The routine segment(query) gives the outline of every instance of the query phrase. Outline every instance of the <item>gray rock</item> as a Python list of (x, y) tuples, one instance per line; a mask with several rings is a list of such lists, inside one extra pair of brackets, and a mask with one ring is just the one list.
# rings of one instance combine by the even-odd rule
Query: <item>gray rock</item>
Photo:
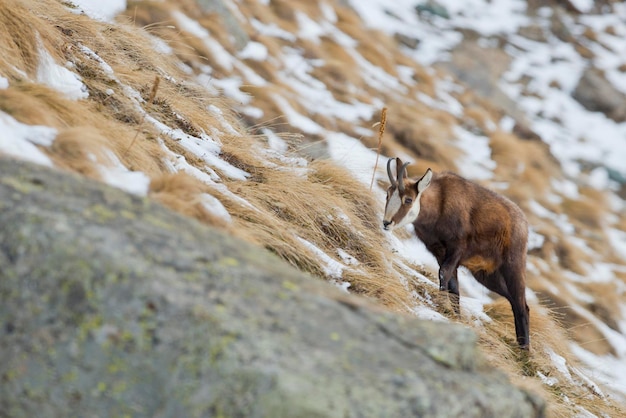
[(602, 71), (592, 67), (585, 70), (577, 86), (573, 92), (572, 97), (588, 110), (601, 112), (617, 122), (622, 122), (626, 121), (626, 95), (618, 91), (605, 77)]
[(415, 6), (416, 12), (421, 16), (425, 14), (428, 15), (437, 16), (449, 20), (450, 16), (445, 6), (439, 4), (438, 2), (430, 0), (419, 4)]
[(476, 40), (466, 39), (451, 52), (451, 60), (436, 64), (453, 75), (472, 89), (480, 96), (515, 120), (517, 128), (516, 133), (525, 139), (538, 139), (538, 135), (530, 130), (530, 124), (524, 114), (518, 107), (517, 103), (501, 90), (498, 84), (503, 73), (509, 69), (511, 58), (502, 48), (480, 46)]
[(233, 38), (233, 43), (236, 49), (240, 51), (247, 45), (250, 39), (246, 31), (226, 4), (221, 0), (197, 0), (197, 2), (202, 9), (203, 10), (208, 13), (216, 13), (222, 20), (224, 25), (228, 32)]
[(560, 40), (567, 43), (574, 43), (575, 39), (570, 30), (565, 20), (568, 19), (568, 13), (560, 7), (555, 7), (551, 9), (553, 12), (550, 18), (550, 31)]
[(414, 37), (399, 33), (395, 33), (397, 34), (394, 34), (394, 38), (398, 44), (402, 45), (408, 48), (413, 50), (417, 49), (421, 42), (420, 40)]
[(532, 25), (521, 27), (518, 31), (519, 35), (534, 41), (539, 42), (547, 42), (547, 39), (544, 28), (538, 24), (530, 24)]
[(502, 374), (482, 362), (473, 332), (459, 326), (418, 320), (376, 311), (368, 301), (342, 293), (329, 285), (298, 272), (263, 249), (252, 246), (171, 212), (155, 203), (77, 176), (18, 161), (0, 159), (0, 379), (0, 416), (21, 417), (103, 416), (166, 417), (527, 417), (544, 415), (544, 402), (510, 384)]

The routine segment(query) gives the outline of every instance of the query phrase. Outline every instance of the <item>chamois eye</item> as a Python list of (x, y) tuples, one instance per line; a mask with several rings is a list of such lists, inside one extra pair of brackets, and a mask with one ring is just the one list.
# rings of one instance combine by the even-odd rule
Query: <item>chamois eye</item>
[(411, 198), (406, 198), (404, 201), (404, 203), (408, 205), (412, 203), (413, 201), (413, 199)]

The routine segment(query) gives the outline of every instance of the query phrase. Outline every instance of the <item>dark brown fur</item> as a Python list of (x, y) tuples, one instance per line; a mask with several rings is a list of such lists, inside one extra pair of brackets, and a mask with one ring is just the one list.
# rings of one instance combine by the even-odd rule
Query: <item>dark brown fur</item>
[[(489, 289), (505, 297), (511, 304), (515, 319), (517, 341), (520, 346), (527, 349), (529, 345), (529, 311), (525, 296), (525, 275), (528, 226), (525, 216), (518, 206), (508, 199), (453, 173), (446, 172), (433, 175), (430, 185), (421, 195), (421, 207), (418, 217), (413, 223), (417, 235), (436, 258), (439, 264), (440, 289), (450, 292), (457, 313), (459, 292), (457, 274), (457, 268), (462, 265), (468, 268), (479, 282)], [(416, 199), (418, 182), (403, 178), (405, 184), (402, 202), (406, 196)], [(397, 214), (406, 210), (403, 206)], [(396, 190), (392, 184), (391, 192)], [(397, 164), (402, 164), (398, 158)]]

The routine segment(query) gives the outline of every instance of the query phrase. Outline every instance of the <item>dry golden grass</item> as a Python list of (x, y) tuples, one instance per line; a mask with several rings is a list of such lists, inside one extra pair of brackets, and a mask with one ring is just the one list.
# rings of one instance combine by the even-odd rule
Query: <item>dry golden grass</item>
[[(418, 161), (437, 162), (439, 166), (453, 170), (457, 169), (455, 161), (461, 154), (459, 150), (452, 146), (451, 141), (453, 137), (451, 129), (456, 123), (455, 119), (450, 115), (443, 112), (434, 111), (423, 106), (410, 106), (395, 103), (389, 105), (387, 130), (389, 135), (393, 140), (407, 149), (418, 158)], [(409, 167), (409, 174), (413, 175), (413, 167)], [(388, 152), (383, 148), (384, 152), (388, 155), (395, 155)]]
[(206, 13), (193, 1), (185, 0), (174, 5), (170, 3), (159, 3), (151, 1), (138, 1), (130, 2), (124, 15), (127, 20), (138, 26), (142, 27), (148, 32), (166, 41), (169, 46), (173, 48), (176, 54), (184, 63), (193, 68), (199, 68), (205, 66), (212, 68), (215, 76), (223, 76), (230, 72), (231, 68), (224, 68), (218, 57), (214, 56), (212, 51), (205, 41), (187, 32), (179, 25), (177, 20), (173, 17), (172, 12), (177, 11), (195, 19), (208, 31), (210, 37), (230, 53), (234, 53), (230, 35), (225, 29), (220, 16), (213, 13)]
[(473, 130), (477, 130), (483, 134), (487, 134), (491, 131), (490, 126), (494, 126), (494, 120), (490, 112), (486, 109), (484, 107), (473, 104), (468, 106), (464, 106), (464, 114), (465, 118), (464, 123), (469, 126), (467, 127)]
[(573, 222), (586, 230), (591, 230), (598, 231), (602, 226), (604, 214), (606, 213), (606, 209), (603, 207), (601, 199), (597, 200), (588, 199), (584, 197), (578, 199), (564, 198), (562, 205), (563, 210)]
[[(156, 140), (159, 133), (152, 124), (145, 122), (144, 111), (170, 126), (192, 135), (239, 129), (234, 115), (229, 114), (217, 116), (206, 109), (211, 105), (228, 110), (228, 104), (223, 99), (210, 97), (205, 89), (183, 81), (184, 75), (172, 59), (161, 55), (152, 48), (152, 42), (143, 32), (124, 25), (111, 25), (95, 22), (85, 16), (72, 14), (55, 2), (33, 2), (0, 7), (0, 20), (5, 27), (12, 28), (11, 36), (0, 41), (8, 44), (7, 51), (23, 50), (22, 61), (16, 58), (14, 63), (0, 62), (0, 70), (10, 78), (10, 87), (0, 91), (0, 109), (10, 114), (23, 123), (51, 126), (59, 129), (59, 135), (51, 148), (45, 149), (57, 166), (75, 171), (94, 178), (100, 177), (96, 164), (111, 165), (115, 157), (130, 169), (143, 171), (159, 185), (169, 173), (164, 162), (166, 153)], [(78, 102), (65, 99), (53, 89), (31, 82), (12, 68), (20, 68), (35, 71), (38, 58), (38, 40), (32, 28), (37, 28), (38, 33), (47, 35), (44, 45), (48, 51), (61, 51), (63, 56), (56, 56), (57, 61), (72, 61), (89, 91), (89, 98)], [(160, 190), (155, 197), (181, 212), (213, 224), (224, 224), (205, 211), (192, 194), (199, 195), (205, 191), (188, 187), (176, 192), (171, 187), (159, 186)], [(94, 56), (83, 52), (83, 45), (94, 51), (112, 68), (114, 75), (110, 74)], [(156, 97), (149, 103), (150, 93), (157, 75), (166, 76), (161, 83)], [(140, 103), (121, 86), (129, 86), (143, 96)], [(165, 183), (183, 184), (179, 177), (177, 181), (170, 179)], [(18, 21), (21, 29), (10, 26)]]
[[(567, 336), (575, 341), (583, 348), (596, 354), (601, 355), (612, 353), (613, 349), (605, 339), (604, 335), (594, 326), (589, 322), (589, 318), (582, 316), (576, 310), (572, 308), (571, 304), (574, 299), (568, 290), (560, 287), (558, 293), (543, 288), (542, 284), (538, 284), (535, 289), (544, 307), (549, 308), (552, 312), (552, 314), (567, 331)], [(549, 272), (545, 275), (554, 282), (561, 278), (557, 274)]]
[(361, 40), (357, 38), (358, 43), (357, 50), (365, 59), (375, 66), (383, 69), (388, 74), (392, 75), (393, 77), (397, 77), (395, 57), (380, 41), (387, 39), (382, 33), (376, 32), (367, 35), (375, 37), (372, 39), (377, 39), (377, 42), (371, 42), (371, 37), (367, 43), (366, 39)]
[(70, 36), (75, 33), (74, 29), (65, 27), (64, 22), (69, 21), (76, 21), (81, 19), (68, 13), (64, 6), (58, 2), (43, 4), (44, 2), (5, 0), (0, 8), (0, 29), (3, 35), (0, 41), (0, 66), (3, 70), (3, 74), (7, 75), (14, 80), (22, 80), (25, 75), (35, 77), (39, 59), (39, 49), (44, 46), (49, 54), (58, 59), (62, 58), (68, 47), (64, 42), (65, 36)]
[(96, 130), (90, 127), (74, 127), (60, 131), (48, 152), (56, 166), (79, 173), (87, 177), (95, 179), (101, 179), (100, 173), (94, 163), (96, 162), (103, 165), (107, 165), (110, 161), (106, 154), (108, 140), (104, 137)]
[[(598, 354), (612, 350), (596, 328), (544, 285), (548, 281), (565, 296), (563, 270), (587, 274), (586, 265), (599, 261), (568, 241), (552, 222), (528, 215), (547, 242), (531, 256), (545, 263), (545, 272), (529, 274), (528, 283), (540, 296), (541, 306), (531, 306), (532, 353), (525, 355), (515, 348), (512, 313), (509, 304), (501, 297), (485, 308), (492, 321), (478, 326), (469, 318), (456, 319), (447, 306), (447, 296), (409, 277), (386, 247), (387, 239), (379, 225), (382, 204), (346, 170), (329, 160), (316, 159), (296, 173), (290, 164), (264, 156), (265, 138), (254, 135), (266, 126), (283, 135), (290, 147), (289, 156), (302, 156), (308, 147), (323, 147), (323, 138), (294, 135), (298, 130), (289, 126), (274, 97), (285, 97), (294, 109), (330, 129), (353, 132), (378, 122), (379, 112), (358, 127), (308, 112), (299, 94), (277, 76), (283, 65), (279, 59), (247, 63), (270, 84), (266, 86), (244, 86), (252, 104), (263, 111), (263, 120), (245, 119), (252, 127), (243, 129), (229, 101), (212, 95), (178, 67), (181, 61), (196, 71), (209, 64), (214, 70), (213, 76), (229, 75), (201, 40), (170, 26), (175, 22), (170, 12), (179, 9), (193, 17), (201, 14), (195, 2), (132, 1), (118, 25), (97, 22), (68, 12), (58, 1), (7, 0), (0, 7), (0, 30), (10, 35), (0, 38), (0, 73), (9, 79), (9, 89), (0, 90), (0, 108), (24, 123), (52, 126), (60, 131), (52, 147), (45, 150), (57, 166), (94, 178), (101, 176), (97, 164), (109, 165), (113, 154), (129, 169), (144, 171), (151, 179), (149, 196), (175, 210), (269, 249), (291, 264), (324, 280), (334, 278), (311, 245), (336, 262), (347, 264), (336, 250), (340, 249), (355, 258), (356, 264), (346, 265), (340, 280), (351, 282), (351, 291), (374, 299), (379, 307), (404, 314), (417, 303), (410, 291), (433, 298), (432, 307), (452, 320), (466, 324), (478, 332), (480, 346), (490, 364), (505, 371), (514, 383), (548, 399), (550, 417), (573, 416), (576, 403), (595, 413), (618, 416), (618, 408), (578, 382), (570, 382), (555, 366), (550, 350), (564, 357), (569, 366), (577, 366), (568, 349), (569, 337)], [(562, 205), (545, 197), (553, 191), (549, 180), (561, 172), (544, 145), (497, 130), (490, 132), (490, 123), (499, 119), (499, 113), (468, 91), (457, 96), (466, 109), (460, 120), (446, 112), (428, 107), (415, 98), (420, 92), (436, 98), (434, 85), (442, 74), (415, 64), (394, 48), (395, 41), (379, 33), (364, 30), (361, 22), (352, 9), (336, 6), (339, 29), (359, 42), (358, 54), (394, 75), (398, 64), (413, 68), (415, 85), (408, 86), (401, 101), (394, 92), (378, 92), (356, 68), (354, 56), (330, 37), (322, 38), (320, 44), (293, 42), (253, 32), (249, 22), (241, 23), (253, 39), (266, 45), (270, 57), (280, 57), (284, 46), (302, 47), (307, 55), (325, 61), (311, 72), (340, 101), (382, 102), (390, 109), (382, 154), (407, 156), (415, 162), (409, 168), (409, 176), (420, 176), (428, 166), (435, 170), (454, 169), (460, 153), (454, 145), (453, 127), (459, 124), (489, 135), (496, 167), (495, 178), (510, 184), (506, 194), (526, 209), (531, 198), (553, 211), (568, 216), (593, 249), (600, 252), (605, 238), (600, 229), (608, 212), (603, 192), (582, 188), (583, 201), (564, 200)], [(89, 91), (89, 98), (78, 102), (67, 100), (55, 91), (32, 81), (39, 60), (36, 30), (58, 63), (73, 62)], [(250, 174), (248, 181), (232, 180), (183, 147), (175, 138), (157, 129), (146, 115), (193, 137), (205, 134), (221, 141), (222, 159)], [(302, 10), (312, 18), (322, 18), (317, 2), (271, 1), (268, 7), (257, 1), (239, 1), (239, 12), (297, 35), (296, 11)], [(621, 301), (609, 282), (586, 290), (604, 303), (588, 303), (582, 307), (611, 326)], [(205, 184), (188, 174), (170, 172), (170, 150), (203, 173), (216, 172), (220, 179), (217, 185)], [(233, 52), (226, 34), (214, 15), (202, 15), (199, 22)], [(233, 218), (231, 223), (211, 213), (202, 202), (207, 193), (219, 199)], [(172, 56), (157, 54), (147, 33), (161, 37), (175, 50)], [(86, 45), (114, 69), (115, 79), (99, 63), (80, 48)], [(155, 76), (162, 77), (155, 99), (148, 103)], [(559, 379), (553, 387), (541, 383), (537, 373)], [(368, 148), (377, 147), (376, 134), (361, 139)], [(411, 266), (436, 283), (436, 273)], [(620, 215), (616, 226), (626, 231), (626, 215)], [(125, 87), (131, 87), (142, 99), (130, 97)], [(626, 273), (617, 273), (617, 279), (626, 282)], [(222, 110), (222, 116), (208, 109), (212, 106)], [(230, 72), (243, 77), (236, 68)], [(129, 21), (141, 28), (130, 28)]]
[[(619, 332), (619, 325), (615, 316), (620, 311), (623, 301), (621, 295), (616, 292), (612, 283), (591, 283), (581, 286), (582, 290), (586, 291), (597, 296), (597, 300), (587, 304), (588, 310), (596, 316), (610, 328)], [(618, 275), (615, 280), (620, 280)]]
[(559, 176), (559, 169), (547, 151), (546, 147), (542, 144), (531, 141), (523, 141), (513, 134), (497, 130), (489, 136), (493, 159), (497, 164), (495, 172), (497, 177), (512, 180), (506, 194), (518, 203), (527, 201), (531, 199), (539, 200), (551, 188), (550, 179)]
[(277, 18), (278, 22), (278, 26), (290, 33), (297, 33), (299, 28), (296, 19), (293, 4), (294, 3), (287, 0), (274, 0), (270, 2), (270, 8)]
[(74, 116), (72, 109), (73, 105), (72, 102), (62, 97), (55, 91), (46, 86), (24, 82), (16, 82), (11, 84), (11, 88), (0, 90), (0, 109), (16, 118), (20, 122), (31, 125), (43, 125), (57, 128), (61, 128), (68, 125), (66, 124), (71, 121)]
[(195, 178), (181, 172), (172, 174), (166, 174), (152, 179), (150, 186), (150, 191), (149, 196), (175, 211), (187, 216), (195, 218), (204, 223), (222, 228), (227, 230), (228, 224), (224, 219), (211, 213), (203, 204), (201, 198), (203, 194), (210, 194), (211, 190), (209, 187)]
[[(302, 239), (314, 245), (335, 261), (343, 263), (337, 252), (338, 247), (354, 258), (359, 263), (354, 268), (348, 267), (342, 279), (350, 282), (355, 292), (376, 297), (385, 305), (397, 305), (399, 299), (406, 303), (406, 291), (397, 280), (381, 281), (381, 276), (392, 276), (387, 260), (391, 255), (375, 244), (385, 239), (381, 235), (374, 203), (366, 187), (354, 180), (349, 172), (327, 161), (320, 160), (310, 163), (308, 177), (297, 176), (290, 172), (265, 168), (258, 161), (256, 177), (261, 180), (243, 182), (237, 185), (237, 194), (258, 209), (241, 208), (235, 201), (227, 203), (227, 207), (239, 222), (245, 222), (246, 228), (244, 235), (263, 245), (301, 269), (329, 279), (319, 259)], [(255, 155), (243, 156), (241, 152), (239, 158), (247, 158), (251, 164)]]
[(354, 84), (362, 80), (357, 71), (348, 71), (346, 69), (355, 68), (356, 64), (353, 57), (346, 49), (346, 48), (340, 45), (333, 39), (327, 36), (322, 36), (320, 44), (320, 50), (324, 51), (327, 66), (329, 62), (342, 67), (335, 69), (334, 74), (328, 74), (339, 79), (337, 81), (350, 81)]
[(167, 24), (172, 23), (171, 11), (173, 10), (172, 4), (165, 2), (157, 2), (146, 0), (131, 0), (127, 2), (127, 10), (123, 12), (119, 16), (126, 16), (135, 26), (154, 29)]

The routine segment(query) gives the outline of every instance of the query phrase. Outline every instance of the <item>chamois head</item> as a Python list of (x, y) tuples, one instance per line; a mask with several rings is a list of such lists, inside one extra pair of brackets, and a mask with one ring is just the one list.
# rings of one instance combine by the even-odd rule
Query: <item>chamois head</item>
[(385, 230), (390, 230), (402, 227), (412, 223), (417, 219), (420, 211), (420, 200), (422, 192), (427, 189), (430, 184), (433, 174), (430, 167), (426, 172), (418, 181), (412, 181), (406, 178), (406, 168), (409, 164), (408, 162), (403, 164), (400, 158), (396, 158), (396, 178), (392, 175), (391, 163), (393, 159), (389, 159), (387, 165), (387, 171), (391, 184), (387, 191), (387, 196), (383, 224)]

